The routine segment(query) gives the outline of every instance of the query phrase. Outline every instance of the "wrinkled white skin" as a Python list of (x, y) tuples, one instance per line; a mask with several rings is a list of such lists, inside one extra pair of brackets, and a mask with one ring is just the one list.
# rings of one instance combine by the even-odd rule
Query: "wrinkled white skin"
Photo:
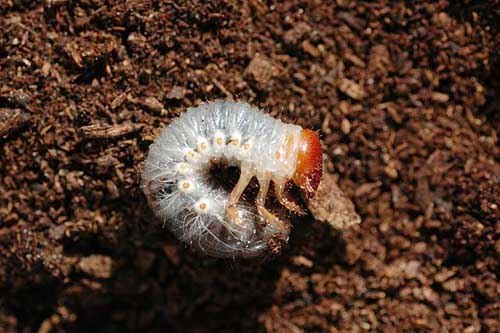
[[(214, 102), (191, 108), (162, 131), (159, 138), (152, 145), (144, 166), (142, 184), (150, 205), (153, 209), (156, 216), (181, 240), (188, 243), (206, 253), (218, 257), (255, 257), (267, 247), (267, 241), (277, 234), (283, 239), (288, 239), (289, 227), (275, 217), (264, 208), (265, 201), (270, 181), (274, 183), (281, 194), (285, 182), (292, 178), (297, 164), (297, 153), (301, 127), (284, 123), (267, 115), (245, 103), (233, 102)], [(241, 177), (234, 190), (230, 193), (215, 185), (208, 171), (215, 160), (233, 166), (238, 166), (241, 170)], [(256, 206), (239, 200), (250, 179), (256, 176), (260, 186)], [(287, 202), (285, 197), (279, 200), (289, 208), (293, 210), (293, 203)]]

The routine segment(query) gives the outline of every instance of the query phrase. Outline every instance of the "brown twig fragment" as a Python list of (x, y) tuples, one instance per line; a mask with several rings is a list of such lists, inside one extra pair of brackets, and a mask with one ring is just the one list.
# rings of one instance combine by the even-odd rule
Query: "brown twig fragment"
[(144, 126), (141, 124), (124, 123), (126, 124), (108, 125), (110, 124), (96, 124), (85, 126), (80, 128), (80, 133), (84, 139), (102, 139), (115, 138), (119, 137), (135, 132), (139, 131)]

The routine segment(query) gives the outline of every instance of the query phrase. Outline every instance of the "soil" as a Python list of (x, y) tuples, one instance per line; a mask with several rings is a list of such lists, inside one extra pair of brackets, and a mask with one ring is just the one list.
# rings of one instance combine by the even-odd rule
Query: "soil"
[[(500, 332), (499, 270), (500, 198), (499, 100), (500, 74), (500, 6), (497, 1), (370, 2), (354, 1), (288, 1), (194, 2), (130, 0), (1, 0), (0, 13), (0, 331), (5, 332), (295, 332), (380, 331)], [(139, 185), (141, 165), (156, 134), (187, 107), (216, 99), (245, 100), (280, 118), (319, 131), (329, 158), (328, 171), (336, 175), (340, 189), (353, 201), (362, 223), (341, 232), (308, 218), (294, 222), (290, 242), (277, 257), (255, 260), (221, 260), (206, 258), (189, 250), (153, 220)]]

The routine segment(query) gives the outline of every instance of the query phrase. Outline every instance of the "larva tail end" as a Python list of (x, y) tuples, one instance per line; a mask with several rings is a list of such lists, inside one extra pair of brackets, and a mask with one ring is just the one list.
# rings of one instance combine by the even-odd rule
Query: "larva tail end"
[(310, 129), (304, 129), (301, 131), (296, 170), (293, 179), (294, 183), (297, 184), (307, 198), (311, 198), (315, 193), (318, 188), (322, 175), (322, 149), (318, 134)]

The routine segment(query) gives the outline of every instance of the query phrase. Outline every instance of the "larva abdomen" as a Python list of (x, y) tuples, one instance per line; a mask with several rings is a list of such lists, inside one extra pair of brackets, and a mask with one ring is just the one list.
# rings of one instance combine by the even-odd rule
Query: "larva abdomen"
[[(162, 131), (159, 137), (152, 146), (145, 162), (142, 183), (149, 202), (155, 213), (179, 239), (208, 254), (219, 257), (247, 257), (256, 256), (266, 248), (269, 240), (275, 236), (287, 240), (290, 228), (265, 209), (265, 198), (270, 181), (282, 185), (293, 177), (297, 168), (297, 159), (302, 128), (298, 126), (284, 123), (267, 115), (245, 103), (233, 102), (214, 102), (191, 108)], [(218, 186), (210, 176), (210, 168), (220, 163), (241, 168), (240, 179), (231, 194)], [(245, 187), (254, 175), (258, 179), (260, 187), (256, 205), (239, 201)]]

